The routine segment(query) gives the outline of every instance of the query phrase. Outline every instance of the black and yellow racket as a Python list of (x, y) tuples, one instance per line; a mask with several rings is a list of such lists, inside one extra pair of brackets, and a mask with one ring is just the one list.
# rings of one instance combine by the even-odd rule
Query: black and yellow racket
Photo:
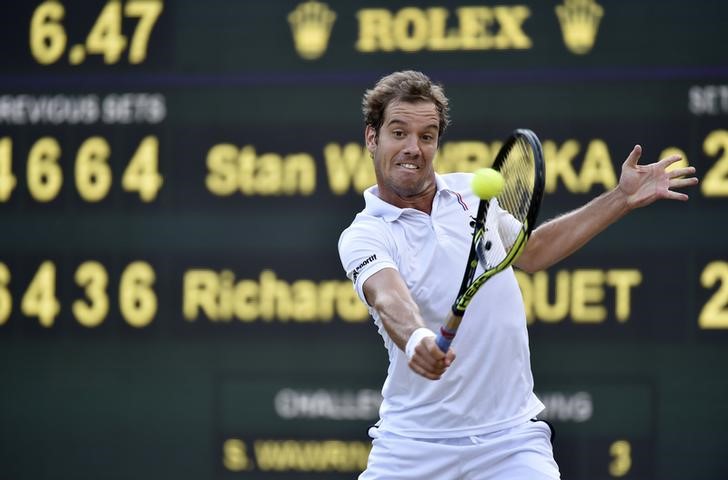
[[(478, 290), (490, 278), (512, 265), (523, 250), (534, 227), (543, 194), (545, 178), (545, 167), (541, 143), (538, 138), (531, 130), (519, 129), (514, 131), (501, 148), (492, 167), (502, 178), (502, 187), (495, 197), (487, 198), (489, 193), (481, 194), (477, 214), (471, 223), (473, 230), (471, 246), (464, 275), (460, 289), (446, 321), (437, 336), (436, 342), (443, 352), (447, 351), (455, 335), (470, 301)], [(502, 210), (508, 220), (505, 225), (495, 225), (488, 221), (488, 210), (497, 208)], [(474, 277), (479, 263), (485, 271), (476, 278)], [(497, 235), (500, 244), (497, 248), (493, 248), (493, 235)]]

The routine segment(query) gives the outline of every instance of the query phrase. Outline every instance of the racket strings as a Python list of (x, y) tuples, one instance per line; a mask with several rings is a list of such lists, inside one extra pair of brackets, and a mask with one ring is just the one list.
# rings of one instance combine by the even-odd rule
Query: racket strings
[(519, 140), (514, 143), (500, 169), (504, 179), (504, 189), (498, 197), (499, 205), (521, 223), (526, 221), (531, 202), (535, 174), (534, 155), (528, 142)]
[[(477, 252), (480, 261), (485, 269), (493, 268), (503, 261), (519, 235), (526, 228), (534, 188), (535, 174), (535, 164), (534, 153), (530, 145), (526, 140), (518, 139), (511, 147), (499, 168), (504, 180), (504, 188), (498, 197), (491, 202), (496, 201), (499, 208), (506, 211), (512, 218), (509, 222), (504, 219), (496, 220), (494, 224), (486, 225), (487, 232), (482, 238)], [(497, 234), (504, 248), (493, 248), (493, 237)]]

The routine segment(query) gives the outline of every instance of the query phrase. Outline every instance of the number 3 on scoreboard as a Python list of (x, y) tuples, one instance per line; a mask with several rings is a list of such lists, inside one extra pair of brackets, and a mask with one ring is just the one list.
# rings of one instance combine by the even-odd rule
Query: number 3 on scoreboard
[(617, 440), (610, 445), (609, 453), (613, 459), (609, 466), (609, 474), (613, 477), (623, 477), (631, 470), (632, 464), (632, 455), (630, 442), (625, 440)]

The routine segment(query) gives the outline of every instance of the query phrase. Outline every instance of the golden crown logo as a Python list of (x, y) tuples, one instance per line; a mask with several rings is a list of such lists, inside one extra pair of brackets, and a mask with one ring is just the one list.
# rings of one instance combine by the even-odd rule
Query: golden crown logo
[(292, 31), (295, 47), (299, 55), (304, 59), (311, 60), (321, 57), (326, 50), (331, 30), (337, 15), (325, 3), (311, 0), (300, 4), (289, 14), (288, 19)]
[(564, 4), (560, 5), (555, 8), (561, 27), (564, 43), (571, 52), (581, 55), (588, 53), (594, 45), (600, 21), (603, 16), (604, 12), (603, 8), (593, 0), (564, 0)]

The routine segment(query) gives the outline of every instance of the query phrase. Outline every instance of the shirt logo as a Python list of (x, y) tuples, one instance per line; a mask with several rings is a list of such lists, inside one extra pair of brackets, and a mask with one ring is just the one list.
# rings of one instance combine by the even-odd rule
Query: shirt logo
[(459, 203), (463, 209), (464, 211), (468, 211), (469, 209), (468, 205), (467, 205), (462, 196), (459, 192), (455, 192), (454, 190), (455, 197), (456, 196)]
[(359, 274), (361, 269), (370, 263), (376, 260), (377, 257), (375, 253), (360, 263), (349, 275), (354, 283), (355, 282)]

